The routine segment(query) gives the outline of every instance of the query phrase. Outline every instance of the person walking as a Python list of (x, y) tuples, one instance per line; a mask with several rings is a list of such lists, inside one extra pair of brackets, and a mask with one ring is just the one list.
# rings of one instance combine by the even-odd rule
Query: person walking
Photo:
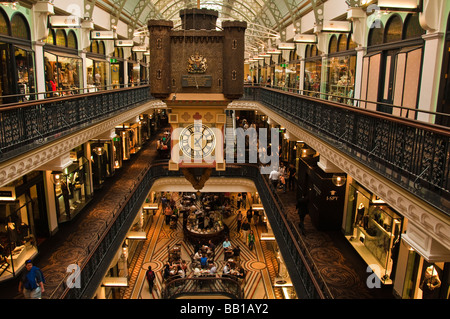
[(248, 245), (250, 250), (253, 250), (254, 245), (255, 241), (255, 237), (253, 231), (254, 230), (250, 230), (250, 232), (248, 236)]
[(241, 227), (243, 231), (243, 237), (246, 244), (247, 244), (248, 238), (248, 233), (250, 229), (251, 228), (249, 223), (248, 222), (246, 218), (243, 222)]
[(246, 215), (247, 219), (249, 223), (250, 225), (253, 217), (253, 212), (251, 208), (247, 210)]
[(289, 181), (288, 179), (289, 186), (289, 190), (295, 190), (295, 183), (296, 169), (293, 164), (290, 164), (289, 169)]
[(166, 225), (170, 225), (170, 222), (172, 214), (173, 213), (172, 210), (169, 205), (167, 205), (164, 211), (165, 217), (165, 223)]
[(279, 180), (280, 173), (279, 172), (276, 168), (274, 168), (269, 175), (269, 178), (275, 191), (277, 191), (276, 190)]
[(41, 271), (38, 267), (34, 266), (31, 260), (27, 260), (25, 263), (25, 270), (20, 279), (19, 284), (19, 289), (18, 287), (19, 292), (23, 294), (26, 299), (41, 299), (43, 291), (45, 291), (44, 286), (44, 279), (43, 275)]
[(304, 224), (305, 216), (307, 215), (308, 211), (308, 198), (304, 196), (302, 196), (302, 197), (298, 199), (296, 207), (300, 219), (299, 224), (299, 226), (300, 230), (303, 235), (305, 234), (304, 229)]
[(237, 225), (237, 232), (240, 232), (241, 228), (243, 215), (242, 214), (240, 210), (239, 210), (236, 217)]
[(148, 268), (146, 272), (146, 278), (148, 283), (150, 294), (152, 291), (154, 286), (155, 274), (151, 267), (152, 266), (148, 266)]

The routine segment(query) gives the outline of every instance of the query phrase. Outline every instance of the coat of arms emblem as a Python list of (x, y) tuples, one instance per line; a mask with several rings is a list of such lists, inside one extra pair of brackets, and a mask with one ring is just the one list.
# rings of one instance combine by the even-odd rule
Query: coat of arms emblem
[(188, 60), (188, 65), (187, 69), (188, 73), (205, 73), (207, 68), (207, 59), (197, 53), (194, 53), (196, 54), (190, 56)]

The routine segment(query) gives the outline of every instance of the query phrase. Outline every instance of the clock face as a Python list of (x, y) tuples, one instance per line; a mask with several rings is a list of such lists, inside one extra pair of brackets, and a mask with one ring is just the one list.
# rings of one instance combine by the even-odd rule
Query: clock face
[(198, 159), (207, 157), (212, 155), (216, 145), (216, 136), (211, 128), (203, 124), (190, 124), (181, 131), (179, 140), (180, 148), (185, 156)]

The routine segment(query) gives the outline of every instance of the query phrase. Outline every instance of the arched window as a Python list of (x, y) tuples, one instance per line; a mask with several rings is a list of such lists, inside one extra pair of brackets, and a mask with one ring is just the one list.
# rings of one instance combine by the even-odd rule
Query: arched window
[(345, 34), (341, 34), (339, 37), (338, 42), (338, 50), (339, 52), (348, 50), (347, 49), (347, 40), (348, 40), (346, 35)]
[(55, 33), (53, 29), (49, 29), (48, 31), (48, 35), (44, 42), (48, 44), (54, 45), (55, 43)]
[(93, 53), (98, 53), (98, 41), (93, 41), (92, 40), (91, 45), (90, 51)]
[(30, 30), (27, 21), (24, 16), (20, 13), (15, 13), (11, 19), (11, 23), (12, 37), (24, 39), (29, 40), (31, 40), (30, 34)]
[(389, 19), (386, 24), (384, 42), (387, 43), (403, 40), (402, 39), (403, 23), (401, 18), (398, 14), (393, 14)]
[(348, 38), (348, 50), (352, 50), (356, 48), (357, 46), (355, 42), (353, 41), (351, 33)]
[(426, 33), (426, 32), (421, 26), (419, 22), (419, 19), (418, 14), (410, 14), (406, 17), (403, 29), (403, 39), (408, 39), (421, 37), (422, 35)]
[(376, 19), (372, 24), (369, 31), (368, 40), (368, 46), (378, 45), (383, 43), (383, 41), (384, 29), (381, 20)]
[(0, 34), (5, 35), (10, 35), (9, 22), (8, 18), (6, 14), (3, 10), (4, 9), (0, 9)]
[(56, 45), (59, 46), (63, 47), (67, 47), (67, 40), (65, 31), (62, 29), (57, 29), (56, 32)]
[(70, 30), (67, 36), (67, 45), (68, 47), (73, 49), (77, 49), (78, 45), (77, 44), (77, 38), (75, 32), (72, 30)]
[(318, 55), (318, 50), (317, 45), (313, 45), (311, 49), (311, 56), (314, 57)]
[(100, 41), (98, 47), (98, 53), (104, 55), (105, 55), (105, 45), (103, 41)]
[(333, 53), (337, 52), (337, 39), (335, 35), (332, 35), (332, 36), (329, 43), (329, 53)]
[(311, 45), (307, 45), (305, 49), (305, 58), (307, 58), (311, 56)]

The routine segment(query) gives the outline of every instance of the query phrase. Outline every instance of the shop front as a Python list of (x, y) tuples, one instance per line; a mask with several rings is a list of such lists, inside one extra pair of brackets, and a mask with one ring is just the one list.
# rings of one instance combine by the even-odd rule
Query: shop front
[(71, 95), (79, 93), (79, 89), (83, 87), (82, 82), (83, 77), (82, 66), (82, 59), (78, 56), (77, 45), (77, 38), (73, 29), (67, 32), (63, 29), (50, 29), (44, 48), (44, 66), (47, 97)]
[[(416, 114), (413, 110), (418, 107), (421, 73), (424, 50), (424, 40), (422, 36), (426, 31), (421, 28), (418, 14), (403, 14), (395, 13), (390, 15), (382, 16), (382, 19), (373, 21), (373, 25), (369, 30), (368, 36), (367, 53), (363, 59), (361, 90), (361, 100), (366, 100), (371, 102), (361, 102), (360, 106), (369, 109), (384, 112), (403, 117), (415, 118)], [(392, 105), (401, 106), (401, 109), (392, 107)]]
[(49, 233), (44, 182), (42, 172), (37, 171), (26, 175), (12, 183), (0, 188), (0, 281), (6, 280), (15, 277), (24, 267), (26, 260), (34, 258), (38, 252), (38, 245), (49, 237)]
[(91, 170), (89, 161), (84, 154), (84, 146), (80, 146), (80, 147), (71, 151), (70, 154), (73, 163), (61, 172), (52, 172), (52, 178), (54, 183), (56, 206), (56, 210), (58, 221), (60, 223), (72, 220), (92, 198), (91, 178), (90, 174)]
[(330, 40), (329, 47), (329, 55), (324, 61), (325, 76), (323, 85), (326, 93), (328, 93), (327, 98), (330, 100), (352, 105), (353, 101), (355, 85), (356, 59), (356, 52), (354, 49), (354, 44), (351, 40), (351, 36), (347, 37), (344, 33), (339, 36), (333, 35)]
[(308, 212), (312, 223), (317, 230), (339, 230), (341, 226), (345, 201), (346, 183), (346, 173), (332, 173), (323, 169), (319, 164), (320, 156), (316, 151), (303, 142), (297, 142), (296, 147), (297, 157), (296, 161), (297, 191), (297, 198), (305, 198)]
[(36, 88), (35, 85), (35, 71), (34, 53), (31, 48), (31, 38), (29, 25), (25, 17), (17, 11), (10, 20), (4, 11), (0, 8), (0, 99), (0, 103), (4, 104), (35, 99)]
[(354, 180), (349, 186), (347, 206), (347, 210), (345, 216), (345, 236), (352, 246), (379, 278), (380, 282), (386, 285), (392, 284), (395, 276), (397, 257), (393, 252), (398, 248), (403, 227), (403, 217), (390, 207), (382, 200), (367, 190)]
[(111, 84), (113, 88), (119, 88), (124, 87), (124, 65), (123, 52), (123, 48), (115, 47), (115, 49), (113, 53), (113, 56), (110, 61), (111, 71)]
[(87, 84), (89, 92), (95, 92), (101, 90), (107, 89), (109, 80), (110, 68), (109, 64), (104, 58), (100, 58), (91, 56), (87, 56), (86, 60), (87, 80)]
[(406, 299), (450, 299), (450, 262), (446, 261), (429, 261), (419, 253), (403, 241), (400, 249), (399, 256), (404, 259), (404, 269), (400, 272), (398, 271), (397, 279), (394, 285), (395, 293), (399, 298)]
[(108, 177), (110, 177), (114, 174), (115, 168), (115, 158), (113, 140), (93, 140), (95, 141), (90, 141), (91, 153), (92, 174), (93, 186), (94, 189), (99, 189)]
[(318, 50), (317, 45), (307, 45), (305, 51), (305, 61), (304, 84), (304, 94), (311, 96), (318, 97), (321, 90), (321, 82), (322, 62), (322, 58)]
[(136, 154), (141, 148), (143, 144), (142, 123), (138, 121), (134, 123), (125, 123), (122, 125), (116, 127), (116, 133), (120, 138), (123, 160), (127, 160), (131, 158), (131, 154)]

